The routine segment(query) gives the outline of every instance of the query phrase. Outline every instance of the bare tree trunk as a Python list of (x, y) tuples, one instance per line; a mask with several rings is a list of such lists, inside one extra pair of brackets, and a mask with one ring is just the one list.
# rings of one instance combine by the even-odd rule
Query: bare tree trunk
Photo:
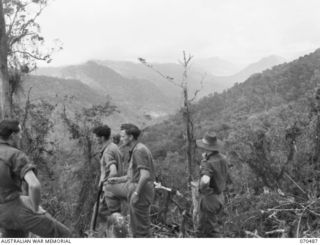
[(10, 95), (10, 89), (8, 71), (7, 57), (8, 53), (6, 30), (6, 28), (4, 14), (3, 8), (3, 4), (2, 0), (0, 0), (0, 79), (1, 95), (0, 93), (1, 99), (0, 98), (1, 104), (1, 119), (10, 117), (11, 116)]
[[(185, 129), (187, 137), (186, 144), (187, 163), (188, 185), (190, 191), (191, 191), (192, 171), (192, 166), (195, 150), (195, 145), (193, 131), (193, 127), (192, 114), (190, 110), (190, 105), (197, 95), (200, 90), (196, 90), (193, 98), (189, 99), (188, 88), (188, 84), (187, 80), (188, 76), (188, 71), (191, 59), (193, 58), (191, 55), (187, 56), (184, 50), (183, 53), (183, 62), (181, 62), (184, 69), (182, 76), (182, 80), (181, 83), (176, 83), (172, 77), (163, 74), (159, 71), (155, 69), (151, 64), (147, 63), (145, 59), (139, 57), (139, 61), (146, 66), (152, 69), (156, 72), (161, 76), (176, 86), (182, 89), (182, 93), (184, 98), (184, 105), (182, 109), (183, 117), (183, 121), (185, 124)], [(202, 80), (201, 83), (202, 85)]]
[(192, 148), (193, 138), (193, 134), (191, 126), (191, 118), (189, 104), (188, 92), (187, 88), (185, 88), (183, 89), (184, 97), (184, 113), (186, 128), (187, 140), (186, 145), (187, 143), (187, 159), (188, 179), (188, 183), (190, 184), (192, 180), (192, 163), (193, 153)]

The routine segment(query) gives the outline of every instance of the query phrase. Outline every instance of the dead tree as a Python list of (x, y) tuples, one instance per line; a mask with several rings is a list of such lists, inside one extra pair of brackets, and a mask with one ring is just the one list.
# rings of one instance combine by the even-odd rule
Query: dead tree
[(191, 108), (192, 103), (196, 98), (198, 94), (202, 88), (204, 76), (200, 82), (201, 88), (195, 91), (191, 99), (189, 94), (188, 77), (188, 73), (190, 68), (190, 64), (193, 57), (194, 56), (188, 55), (183, 50), (183, 60), (184, 61), (180, 62), (183, 67), (182, 81), (179, 83), (172, 77), (165, 75), (156, 69), (152, 64), (148, 63), (145, 59), (141, 58), (138, 59), (142, 64), (153, 70), (168, 81), (182, 90), (184, 101), (182, 109), (183, 119), (185, 124), (186, 140), (186, 146), (187, 152), (186, 150), (187, 159), (188, 183), (188, 187), (191, 191), (191, 181), (193, 180), (192, 175), (192, 163), (194, 162), (194, 158), (195, 144), (193, 122)]

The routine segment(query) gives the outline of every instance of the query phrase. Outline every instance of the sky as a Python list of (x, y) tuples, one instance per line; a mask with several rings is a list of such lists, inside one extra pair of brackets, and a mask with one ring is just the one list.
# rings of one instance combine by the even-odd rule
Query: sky
[(311, 52), (320, 47), (320, 0), (314, 0), (53, 0), (39, 18), (42, 34), (49, 43), (55, 39), (59, 39), (63, 45), (63, 50), (54, 55), (51, 66), (57, 66), (82, 63), (92, 59), (137, 61), (137, 57), (142, 57), (151, 62), (176, 62), (181, 59), (183, 50), (193, 55), (195, 59), (219, 57), (235, 63), (242, 64), (253, 62), (270, 55), (279, 55), (289, 60), (306, 53)]

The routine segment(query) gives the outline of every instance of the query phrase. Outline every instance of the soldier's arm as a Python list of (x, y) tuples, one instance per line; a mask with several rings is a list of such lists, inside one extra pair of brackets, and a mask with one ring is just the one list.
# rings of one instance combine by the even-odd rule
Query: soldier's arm
[(141, 192), (141, 188), (143, 187), (150, 177), (150, 172), (148, 170), (144, 169), (140, 169), (140, 178), (135, 191), (138, 196), (139, 196)]
[(133, 156), (133, 161), (135, 161), (137, 165), (137, 167), (140, 172), (140, 176), (137, 187), (136, 188), (135, 192), (139, 197), (142, 188), (148, 180), (150, 177), (150, 159), (146, 150), (142, 149), (134, 152)]
[(41, 194), (40, 193), (41, 187), (40, 183), (38, 179), (35, 175), (33, 171), (32, 170), (27, 172), (26, 173), (24, 177), (24, 178), (28, 185), (30, 199), (31, 199), (34, 211), (38, 213), (39, 209)]
[(107, 183), (112, 184), (118, 183), (122, 183), (127, 181), (129, 179), (127, 175), (123, 175), (125, 176), (117, 177), (112, 177), (108, 178)]
[(208, 185), (209, 185), (210, 181), (210, 177), (212, 174), (212, 170), (210, 165), (206, 160), (202, 160), (201, 162), (200, 171), (200, 176), (201, 176), (200, 180), (200, 184), (199, 188), (201, 189)]
[(34, 210), (34, 212), (41, 214), (46, 212), (39, 206), (40, 202), (40, 197), (41, 199), (40, 192), (41, 186), (39, 181), (37, 177), (36, 176), (36, 169), (35, 165), (30, 162), (28, 158), (24, 153), (20, 151), (16, 151), (12, 158), (12, 170), (15, 175), (20, 177), (21, 180), (25, 180), (28, 186), (28, 192), (29, 196), (28, 201), (30, 208)]
[(113, 149), (107, 149), (103, 157), (103, 162), (104, 162), (106, 167), (104, 168), (108, 168), (109, 171), (109, 175), (103, 177), (111, 178), (109, 177), (114, 177), (118, 176), (118, 164), (119, 164), (115, 156), (115, 153)]
[(102, 163), (100, 163), (100, 176), (99, 187), (102, 181), (103, 183), (103, 179), (104, 180), (106, 176), (105, 177), (106, 173), (106, 169), (104, 164)]
[(109, 177), (116, 177), (117, 175), (117, 168), (115, 164), (113, 164), (109, 166), (109, 168), (110, 172)]

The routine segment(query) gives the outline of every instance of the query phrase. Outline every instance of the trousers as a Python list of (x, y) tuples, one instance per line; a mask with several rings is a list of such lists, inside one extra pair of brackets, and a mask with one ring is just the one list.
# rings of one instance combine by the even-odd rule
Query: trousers
[(151, 226), (150, 213), (150, 207), (152, 203), (154, 196), (154, 184), (150, 181), (143, 186), (139, 195), (139, 199), (137, 202), (133, 203), (131, 199), (132, 195), (136, 188), (137, 183), (127, 182), (124, 183), (108, 184), (105, 187), (105, 193), (107, 205), (111, 212), (119, 212), (121, 208), (120, 203), (121, 199), (125, 199), (129, 202), (130, 226), (133, 237), (151, 237), (150, 224)]
[(71, 237), (71, 233), (69, 229), (61, 223), (55, 219), (48, 213), (42, 214), (36, 214), (30, 207), (31, 201), (29, 197), (25, 196), (21, 196), (21, 197), (14, 200), (6, 203), (0, 204), (0, 226), (3, 231), (3, 237), (28, 237), (28, 233), (30, 232), (41, 237)]
[(199, 221), (197, 229), (197, 237), (220, 237), (220, 227), (218, 218), (219, 214), (223, 211), (223, 204), (222, 206), (223, 201), (220, 199), (223, 199), (223, 195), (217, 195), (212, 192), (211, 190), (200, 193), (199, 204)]

